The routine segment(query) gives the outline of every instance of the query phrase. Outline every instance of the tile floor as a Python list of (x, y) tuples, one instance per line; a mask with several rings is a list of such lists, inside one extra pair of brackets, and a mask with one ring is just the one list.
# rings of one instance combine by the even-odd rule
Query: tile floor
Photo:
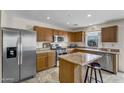
[[(53, 67), (55, 68), (51, 68), (47, 70), (39, 72), (40, 73), (37, 73), (36, 77), (23, 81), (22, 83), (59, 83), (59, 68), (57, 67)], [(113, 74), (103, 71), (102, 70), (102, 74), (104, 82), (105, 83), (124, 83), (124, 73), (118, 72), (117, 75)], [(94, 81), (95, 80), (91, 81), (94, 82)]]

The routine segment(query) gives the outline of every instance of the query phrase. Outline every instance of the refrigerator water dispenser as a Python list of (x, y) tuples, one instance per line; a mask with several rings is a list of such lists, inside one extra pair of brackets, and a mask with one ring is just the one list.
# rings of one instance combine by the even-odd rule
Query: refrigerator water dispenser
[(7, 47), (7, 58), (15, 58), (17, 54), (17, 48), (15, 47)]

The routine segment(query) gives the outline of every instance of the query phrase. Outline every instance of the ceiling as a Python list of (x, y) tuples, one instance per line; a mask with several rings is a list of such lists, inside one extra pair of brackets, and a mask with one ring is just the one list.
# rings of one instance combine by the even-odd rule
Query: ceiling
[(72, 30), (73, 29), (80, 27), (86, 27), (86, 26), (98, 24), (105, 23), (105, 22), (114, 20), (123, 19), (124, 17), (124, 11), (122, 10), (7, 10), (7, 14), (8, 13), (13, 16), (16, 16), (32, 20), (39, 21), (39, 22), (48, 24), (56, 26), (61, 28), (68, 29)]

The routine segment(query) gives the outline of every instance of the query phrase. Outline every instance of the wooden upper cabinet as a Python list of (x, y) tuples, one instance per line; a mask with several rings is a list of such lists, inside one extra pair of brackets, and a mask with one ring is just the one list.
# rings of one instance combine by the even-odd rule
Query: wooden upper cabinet
[(47, 28), (45, 32), (45, 41), (49, 41), (52, 42), (53, 40), (53, 34), (52, 29)]
[(33, 29), (35, 29), (33, 30), (37, 32), (37, 41), (45, 41), (45, 35), (44, 31), (45, 33), (45, 28), (40, 27), (36, 26), (35, 25)]
[(78, 42), (82, 42), (82, 32), (75, 32), (75, 41)]
[(76, 34), (77, 33), (73, 32), (71, 34), (71, 40), (72, 42), (76, 42)]
[(75, 36), (74, 32), (68, 32), (69, 43), (70, 42), (75, 42)]
[(57, 35), (61, 36), (64, 36), (64, 31), (59, 30), (58, 32), (60, 33)]
[(63, 31), (63, 36), (66, 37), (68, 36), (68, 32), (67, 31)]
[(83, 30), (82, 35), (82, 42), (85, 42), (85, 32)]
[(71, 42), (71, 37), (70, 33), (72, 32), (68, 32), (67, 34), (68, 40), (68, 42)]
[(37, 41), (48, 41), (52, 42), (53, 41), (52, 36), (53, 36), (52, 33), (53, 35), (52, 30), (53, 29), (47, 28), (42, 27), (34, 26), (34, 31), (38, 32), (37, 33)]
[(102, 38), (102, 42), (117, 42), (117, 35), (118, 31), (117, 33), (118, 27), (119, 26), (112, 26), (108, 27), (102, 28), (101, 36)]
[(67, 31), (63, 31), (63, 35), (65, 39), (65, 43), (66, 42), (70, 41), (68, 39), (68, 32)]
[(53, 31), (53, 35), (59, 35), (59, 34), (58, 30), (54, 29), (51, 31)]
[(81, 32), (70, 32), (68, 33), (68, 37), (70, 42), (84, 42), (85, 40), (85, 32), (79, 31)]
[(65, 42), (69, 42), (67, 41), (72, 42), (84, 42), (84, 36), (85, 36), (82, 31), (78, 32), (68, 32), (60, 30), (48, 28), (36, 26), (34, 26), (34, 31), (38, 32), (37, 33), (37, 40), (38, 42), (45, 41), (53, 42), (53, 36), (56, 35), (60, 36), (64, 36), (65, 40)]

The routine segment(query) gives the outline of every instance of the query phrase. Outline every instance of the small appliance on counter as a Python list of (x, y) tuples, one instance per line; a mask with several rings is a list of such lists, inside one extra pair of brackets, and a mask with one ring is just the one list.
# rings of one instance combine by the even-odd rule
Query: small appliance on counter
[(67, 47), (70, 48), (77, 48), (79, 46), (76, 44), (71, 44)]
[(51, 44), (51, 48), (52, 50), (56, 50), (57, 47), (61, 47), (60, 46), (59, 44)]
[(50, 48), (50, 43), (43, 43), (43, 48)]
[(37, 45), (37, 51), (43, 51), (50, 50), (51, 47), (50, 43), (46, 42), (38, 42)]

